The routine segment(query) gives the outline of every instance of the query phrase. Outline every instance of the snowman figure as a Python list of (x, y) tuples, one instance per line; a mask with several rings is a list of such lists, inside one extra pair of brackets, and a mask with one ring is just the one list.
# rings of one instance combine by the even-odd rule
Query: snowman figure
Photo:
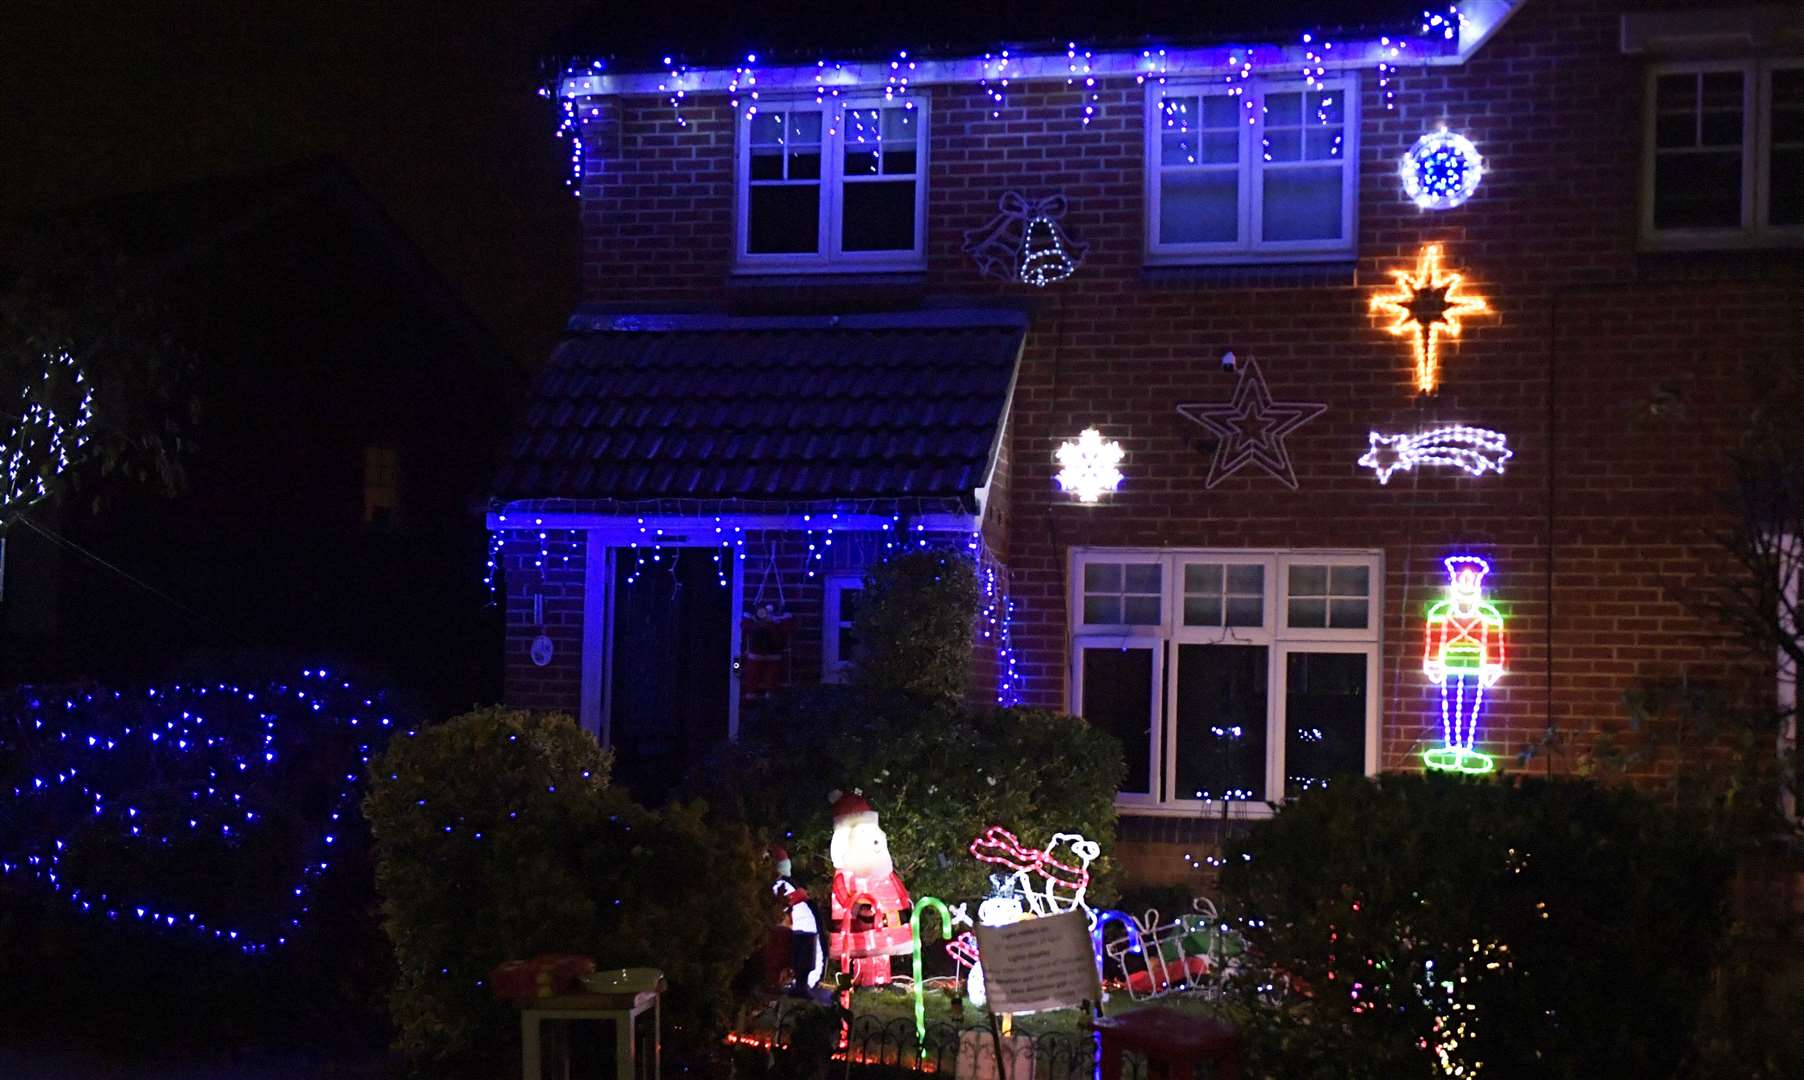
[(830, 954), (840, 959), (842, 970), (851, 970), (854, 986), (887, 986), (891, 977), (891, 957), (912, 952), (911, 899), (895, 868), (877, 813), (859, 793), (834, 794), (830, 855), (834, 870), (831, 897), (831, 926), (827, 929)]

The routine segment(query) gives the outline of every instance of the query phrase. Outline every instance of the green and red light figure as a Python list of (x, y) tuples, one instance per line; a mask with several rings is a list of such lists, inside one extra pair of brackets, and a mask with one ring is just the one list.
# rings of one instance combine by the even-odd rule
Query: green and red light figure
[(1484, 597), (1483, 580), (1491, 568), (1485, 560), (1471, 555), (1453, 555), (1443, 561), (1451, 579), (1445, 598), (1428, 605), (1424, 669), (1430, 681), (1440, 688), (1443, 744), (1424, 751), (1423, 758), (1428, 768), (1469, 773), (1487, 773), (1495, 768), (1493, 758), (1473, 749), (1485, 694), (1504, 674), (1504, 620), (1497, 608)]

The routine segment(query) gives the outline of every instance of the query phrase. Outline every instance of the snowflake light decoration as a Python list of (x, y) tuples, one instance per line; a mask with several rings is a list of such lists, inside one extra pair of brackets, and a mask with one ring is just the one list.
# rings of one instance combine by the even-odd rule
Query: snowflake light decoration
[(1061, 468), (1055, 477), (1062, 491), (1075, 494), (1080, 503), (1096, 504), (1103, 494), (1115, 492), (1124, 478), (1118, 467), (1125, 455), (1119, 441), (1104, 440), (1096, 428), (1086, 428), (1075, 442), (1063, 441), (1055, 454)]
[(1418, 465), (1441, 465), (1457, 467), (1474, 476), (1481, 476), (1488, 471), (1502, 473), (1506, 462), (1514, 455), (1507, 445), (1507, 436), (1500, 432), (1461, 425), (1449, 425), (1416, 434), (1385, 435), (1375, 431), (1369, 433), (1369, 449), (1359, 460), (1358, 465), (1374, 470), (1381, 484), (1387, 484), (1393, 472), (1414, 470)]
[(1461, 333), (1463, 317), (1490, 312), (1484, 298), (1459, 295), (1462, 275), (1442, 272), (1440, 245), (1429, 245), (1422, 250), (1414, 274), (1406, 270), (1393, 272), (1398, 287), (1395, 292), (1374, 294), (1369, 302), (1372, 313), (1393, 316), (1393, 321), (1384, 328), (1394, 335), (1415, 337), (1417, 388), (1423, 394), (1433, 393), (1438, 387), (1439, 346), (1441, 335), (1456, 337)]
[(1421, 208), (1429, 210), (1452, 209), (1465, 203), (1476, 190), (1484, 174), (1484, 161), (1475, 145), (1466, 136), (1443, 129), (1421, 136), (1402, 160), (1400, 170), (1405, 194)]

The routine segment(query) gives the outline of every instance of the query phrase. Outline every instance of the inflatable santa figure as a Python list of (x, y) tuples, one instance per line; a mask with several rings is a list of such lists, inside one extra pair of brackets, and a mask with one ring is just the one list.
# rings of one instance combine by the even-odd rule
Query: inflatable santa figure
[(911, 897), (894, 869), (885, 834), (879, 826), (877, 814), (861, 795), (836, 793), (832, 809), (833, 827), (829, 851), (834, 869), (831, 900), (832, 925), (827, 930), (831, 955), (840, 960), (841, 970), (851, 970), (854, 986), (886, 986), (891, 976), (891, 957), (912, 952), (913, 940), (910, 924)]

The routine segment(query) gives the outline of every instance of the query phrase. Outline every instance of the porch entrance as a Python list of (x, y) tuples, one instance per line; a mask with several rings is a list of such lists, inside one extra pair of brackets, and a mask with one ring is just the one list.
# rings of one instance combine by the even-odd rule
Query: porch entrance
[(653, 803), (666, 799), (689, 767), (728, 737), (734, 589), (721, 583), (713, 549), (666, 547), (658, 560), (639, 564), (629, 549), (616, 549), (612, 592), (611, 647), (607, 727), (615, 756), (614, 775), (638, 800)]

